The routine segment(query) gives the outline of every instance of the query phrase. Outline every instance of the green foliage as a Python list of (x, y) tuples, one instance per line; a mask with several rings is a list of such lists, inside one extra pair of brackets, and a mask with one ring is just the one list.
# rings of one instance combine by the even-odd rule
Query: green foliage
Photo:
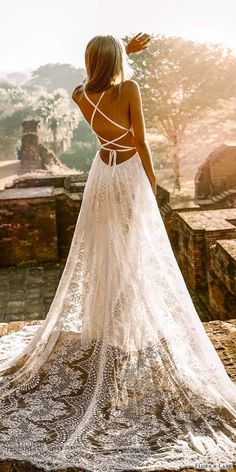
[(176, 37), (168, 38), (164, 36), (155, 38), (148, 49), (136, 55), (133, 61), (133, 66), (135, 77), (140, 83), (146, 116), (149, 125), (155, 125), (160, 132), (164, 134), (171, 143), (176, 143), (176, 135), (183, 130), (191, 120), (198, 118), (208, 111), (217, 108), (219, 100), (235, 96), (236, 90), (236, 58), (219, 45), (202, 44)]
[(22, 132), (21, 127), (22, 123), (29, 115), (31, 111), (29, 108), (22, 108), (9, 115), (3, 117), (0, 121), (0, 126), (1, 130), (6, 137), (14, 135), (15, 136), (20, 137)]
[(20, 87), (14, 87), (10, 85), (9, 88), (0, 88), (0, 160), (6, 160), (16, 159), (16, 148), (22, 133), (21, 125), (23, 120), (28, 117), (31, 111), (32, 97), (24, 90)]
[[(184, 131), (190, 123), (202, 117), (210, 111), (219, 108), (219, 101), (236, 96), (236, 59), (229, 50), (220, 45), (214, 44), (204, 44), (176, 37), (157, 36), (153, 38), (148, 49), (132, 56), (134, 74), (133, 79), (138, 81), (141, 87), (145, 119), (148, 127), (155, 127), (157, 131), (163, 135), (173, 150), (172, 155), (176, 179), (175, 186), (179, 189), (179, 173), (178, 150)], [(128, 41), (129, 37), (124, 39)]]
[[(24, 119), (31, 118), (42, 117), (42, 130), (41, 139), (56, 152), (65, 151), (70, 145), (74, 127), (78, 124), (79, 112), (71, 109), (67, 91), (63, 89), (58, 89), (51, 93), (41, 89), (30, 93), (22, 87), (14, 87), (10, 86), (9, 88), (0, 88), (0, 129), (1, 151), (1, 160), (15, 158), (15, 149), (19, 144), (19, 140), (22, 134), (22, 130), (21, 126)], [(8, 157), (11, 152), (13, 157)], [(9, 148), (8, 141), (11, 143)]]
[(61, 153), (59, 157), (62, 163), (67, 165), (68, 167), (83, 171), (88, 172), (91, 166), (92, 161), (98, 148), (98, 142), (96, 137), (86, 120), (83, 117), (76, 128), (73, 131), (73, 135), (71, 144), (71, 148), (67, 151), (63, 153)]

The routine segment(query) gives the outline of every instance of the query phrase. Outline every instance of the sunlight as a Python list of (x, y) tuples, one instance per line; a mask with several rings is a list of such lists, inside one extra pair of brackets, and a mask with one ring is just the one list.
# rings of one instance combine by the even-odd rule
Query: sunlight
[(49, 62), (59, 62), (70, 63), (76, 66), (83, 67), (84, 61), (84, 48), (88, 40), (96, 34), (114, 34), (122, 37), (128, 34), (136, 34), (141, 31), (151, 34), (164, 34), (169, 36), (173, 35), (202, 42), (222, 43), (231, 48), (236, 55), (235, 14), (235, 2), (231, 0), (191, 0), (181, 0), (177, 2), (173, 0), (167, 0), (163, 3), (159, 0), (146, 0), (145, 5), (132, 1), (119, 0), (118, 7), (113, 10), (107, 0), (92, 0), (81, 4), (75, 0), (69, 0), (65, 3), (54, 0), (47, 1), (43, 0), (37, 5), (29, 0), (23, 0), (19, 3), (14, 0), (2, 2), (0, 21), (0, 51), (1, 61), (0, 72), (35, 68)]

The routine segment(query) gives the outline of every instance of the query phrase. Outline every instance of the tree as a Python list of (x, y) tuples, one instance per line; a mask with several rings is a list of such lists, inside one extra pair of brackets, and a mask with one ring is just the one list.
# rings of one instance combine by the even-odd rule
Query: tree
[[(236, 58), (231, 54), (231, 50), (217, 44), (204, 44), (176, 37), (167, 37), (163, 36), (154, 37), (148, 49), (132, 57), (132, 64), (134, 72), (133, 78), (139, 82), (141, 87), (145, 118), (148, 127), (154, 127), (164, 136), (171, 147), (175, 178), (173, 191), (180, 188), (179, 157), (178, 153), (182, 137), (188, 125), (204, 116), (210, 111), (218, 108), (220, 100), (228, 99), (236, 95)], [(125, 38), (126, 42), (130, 38)]]
[(62, 163), (66, 164), (67, 166), (81, 171), (88, 172), (91, 166), (91, 162), (94, 157), (96, 152), (98, 148), (98, 141), (96, 136), (92, 131), (90, 126), (84, 118), (82, 118), (74, 129), (70, 149), (60, 155), (60, 159)]
[(11, 159), (15, 154), (15, 150), (21, 137), (22, 131), (21, 125), (23, 120), (30, 117), (41, 117), (43, 122), (41, 133), (41, 139), (50, 146), (57, 152), (65, 151), (70, 146), (73, 133), (73, 129), (77, 126), (79, 118), (78, 110), (72, 111), (69, 105), (69, 98), (66, 90), (62, 89), (56, 90), (51, 94), (44, 90), (43, 92), (38, 90), (30, 93), (22, 87), (14, 87), (10, 86), (9, 88), (0, 88), (0, 159)]
[(15, 71), (17, 72), (8, 73), (6, 76), (6, 80), (15, 86), (20, 86), (24, 84), (27, 81), (28, 77), (27, 75), (21, 72), (19, 72)]
[(25, 90), (20, 87), (15, 87), (11, 86), (0, 88), (0, 160), (11, 160), (12, 158), (16, 158), (16, 146), (21, 136), (22, 132), (21, 126), (22, 122), (30, 113), (32, 105), (33, 99)]
[(85, 76), (85, 72), (83, 68), (76, 68), (69, 64), (54, 63), (50, 63), (42, 66), (32, 72), (32, 77), (26, 84), (27, 87), (42, 87), (46, 89), (49, 93), (59, 88), (63, 88), (67, 91), (70, 97), (75, 87), (80, 83), (81, 83)]
[[(69, 105), (67, 92), (63, 89), (58, 89), (51, 93), (45, 92), (39, 96), (37, 103), (34, 110), (34, 115), (42, 117), (44, 121), (46, 135), (47, 129), (52, 133), (52, 148), (55, 153), (56, 154), (70, 145), (72, 134), (72, 132), (78, 121), (78, 112), (71, 111)], [(50, 139), (50, 136), (45, 136), (45, 140)]]

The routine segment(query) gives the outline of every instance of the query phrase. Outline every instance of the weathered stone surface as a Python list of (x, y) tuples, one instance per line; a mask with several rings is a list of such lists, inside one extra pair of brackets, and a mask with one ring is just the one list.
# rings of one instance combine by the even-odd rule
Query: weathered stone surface
[[(53, 187), (12, 188), (0, 192), (0, 237), (1, 241), (0, 250), (0, 267), (36, 266), (40, 263), (52, 261), (57, 261), (68, 254), (75, 226), (81, 205), (82, 199), (82, 193), (84, 189), (85, 182), (77, 182), (81, 187), (77, 194), (70, 193), (70, 181), (64, 177), (58, 180), (65, 185), (67, 185), (68, 189)], [(51, 183), (58, 184), (54, 176)], [(73, 185), (77, 184), (74, 179)]]
[(223, 210), (189, 212), (182, 212), (179, 216), (178, 262), (183, 273), (187, 279), (192, 288), (196, 288), (206, 284), (207, 276), (207, 269), (210, 259), (210, 248), (217, 240), (224, 239), (231, 239), (236, 238), (236, 226), (229, 221), (236, 219), (236, 209), (225, 209)]
[(41, 189), (20, 189), (6, 190), (0, 193), (0, 237), (1, 241), (0, 250), (0, 264), (2, 267), (11, 266), (16, 266), (58, 260), (57, 230), (56, 221), (55, 199), (52, 188), (45, 188)]
[(161, 215), (163, 219), (168, 236), (170, 240), (173, 251), (178, 256), (179, 232), (179, 215), (182, 213), (199, 211), (200, 207), (190, 202), (187, 204), (179, 204), (167, 202), (159, 207)]
[(74, 193), (74, 192), (78, 193), (78, 187), (74, 188), (75, 184), (79, 181), (81, 183), (80, 190), (82, 194), (86, 183), (88, 173), (83, 172), (69, 175), (61, 174), (63, 175), (45, 175), (29, 176), (25, 177), (23, 176), (19, 178), (14, 180), (13, 185), (12, 183), (11, 188), (25, 188), (46, 187), (63, 188), (70, 192)]
[[(236, 145), (230, 145), (222, 144), (213, 151), (199, 168), (195, 178), (195, 201), (202, 205), (213, 205), (222, 200), (226, 197), (231, 200), (231, 206), (235, 206), (236, 200)], [(230, 194), (230, 189), (233, 192)]]
[(8, 314), (15, 315), (19, 313), (20, 313), (24, 312), (25, 306), (25, 302), (23, 301), (9, 301), (8, 306)]
[(18, 157), (21, 162), (21, 170), (32, 170), (41, 168), (41, 164), (40, 159), (38, 147), (39, 139), (37, 133), (38, 128), (40, 124), (41, 119), (32, 119), (23, 121), (22, 125), (23, 129), (23, 135), (21, 141), (21, 146), (18, 150)]
[(0, 268), (0, 322), (6, 321), (21, 320), (45, 318), (56, 291), (60, 277), (64, 267), (65, 259), (58, 263), (52, 264), (50, 263), (35, 267)]
[(207, 211), (183, 212), (178, 215), (179, 220), (178, 229), (178, 249), (176, 252), (178, 262), (186, 282), (204, 302), (210, 314), (211, 319), (229, 319), (235, 317), (236, 309), (236, 215), (236, 208)]

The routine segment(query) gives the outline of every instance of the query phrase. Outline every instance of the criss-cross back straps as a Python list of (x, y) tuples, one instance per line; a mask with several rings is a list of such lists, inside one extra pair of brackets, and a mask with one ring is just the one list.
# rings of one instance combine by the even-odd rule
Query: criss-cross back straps
[[(98, 106), (101, 100), (105, 93), (105, 91), (103, 91), (96, 104), (93, 103), (88, 96), (84, 89), (84, 95), (94, 108), (91, 119), (90, 125), (93, 131), (96, 135), (98, 137), (102, 140), (106, 142), (104, 143), (99, 147), (110, 151), (109, 154), (109, 161), (108, 166), (111, 166), (112, 160), (113, 158), (113, 166), (112, 175), (113, 175), (115, 171), (117, 154), (117, 150), (112, 148), (107, 147), (108, 144), (112, 144), (115, 146), (121, 147), (123, 149), (119, 149), (119, 152), (124, 152), (128, 150), (132, 150), (137, 148), (133, 147), (127, 145), (117, 144), (116, 140), (117, 141), (124, 137), (131, 129), (131, 127), (128, 129), (109, 118), (109, 117), (98, 108)], [(114, 140), (108, 140), (97, 133), (95, 131), (93, 127), (93, 121), (96, 111), (97, 111), (101, 114), (107, 119), (118, 127), (127, 130), (123, 134), (118, 137), (113, 139)]]
[(105, 91), (104, 90), (99, 98), (98, 102), (95, 105), (92, 101), (88, 96), (84, 89), (84, 94), (87, 99), (91, 104), (94, 108), (93, 114), (92, 115), (90, 124), (93, 130), (93, 122), (94, 116), (97, 110), (100, 114), (101, 114), (111, 122), (122, 129), (123, 129), (130, 131), (127, 128), (117, 123), (111, 119), (103, 112), (98, 108), (98, 106), (105, 93)]

